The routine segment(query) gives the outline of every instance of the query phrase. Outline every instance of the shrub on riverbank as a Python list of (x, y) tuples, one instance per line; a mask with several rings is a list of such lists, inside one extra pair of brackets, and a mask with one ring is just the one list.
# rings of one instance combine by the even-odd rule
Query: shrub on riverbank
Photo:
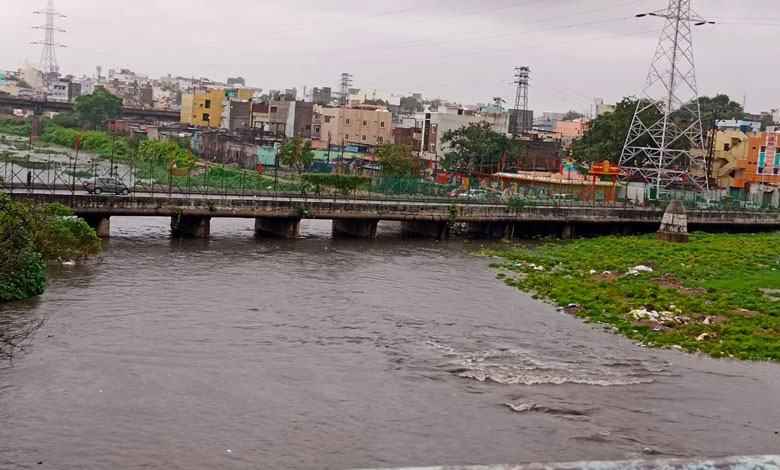
[[(510, 262), (499, 266), (506, 283), (560, 305), (564, 311), (593, 321), (611, 324), (622, 334), (650, 346), (682, 348), (687, 351), (701, 351), (716, 357), (732, 356), (744, 359), (780, 359), (780, 295), (773, 292), (780, 287), (780, 235), (776, 233), (753, 235), (720, 235), (695, 233), (690, 244), (673, 244), (657, 241), (652, 236), (634, 237), (613, 237), (552, 243), (535, 250), (520, 250), (492, 254)], [(644, 267), (629, 274), (633, 267)]]
[(13, 118), (8, 118), (4, 119), (0, 119), (0, 134), (6, 134), (26, 137), (30, 135), (32, 127), (29, 121), (23, 119)]
[(74, 217), (70, 208), (57, 204), (36, 205), (14, 202), (4, 193), (0, 193), (0, 303), (27, 298), (43, 293), (46, 281), (45, 266), (50, 261), (75, 259), (98, 253), (102, 247), (93, 229), (88, 226), (84, 220)]

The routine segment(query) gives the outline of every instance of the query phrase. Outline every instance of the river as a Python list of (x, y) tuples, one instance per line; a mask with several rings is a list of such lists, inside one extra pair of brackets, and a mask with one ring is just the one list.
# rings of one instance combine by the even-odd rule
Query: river
[(52, 268), (47, 292), (39, 298), (0, 307), (0, 327), (45, 319), (25, 352), (0, 367), (0, 468), (127, 469), (342, 469), (442, 464), (486, 464), (675, 456), (692, 457), (777, 453), (780, 443), (780, 365), (719, 360), (672, 351), (648, 349), (562, 313), (497, 280), (488, 259), (470, 255), (481, 242), (402, 240), (391, 227), (376, 240), (332, 240), (327, 222), (303, 221), (301, 240), (254, 240), (251, 220), (214, 220), (211, 240), (171, 240), (167, 234), (167, 219), (114, 218), (102, 261)]

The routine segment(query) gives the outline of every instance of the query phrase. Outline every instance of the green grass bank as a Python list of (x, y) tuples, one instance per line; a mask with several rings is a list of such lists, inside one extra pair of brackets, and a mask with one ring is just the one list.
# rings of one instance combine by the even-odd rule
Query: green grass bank
[(551, 242), (538, 248), (484, 253), (503, 260), (493, 266), (501, 271), (498, 276), (508, 284), (559, 306), (557, 310), (581, 317), (587, 321), (612, 325), (616, 331), (647, 346), (676, 348), (691, 352), (699, 351), (713, 356), (757, 360), (780, 360), (780, 233), (740, 235), (693, 233), (689, 244), (675, 244), (657, 241), (654, 236), (616, 237)]

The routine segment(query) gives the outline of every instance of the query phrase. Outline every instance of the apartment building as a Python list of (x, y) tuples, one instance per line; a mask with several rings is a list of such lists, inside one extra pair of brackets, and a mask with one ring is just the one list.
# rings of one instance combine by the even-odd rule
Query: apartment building
[(347, 108), (322, 108), (321, 140), (329, 140), (336, 144), (355, 145), (373, 147), (380, 146), (391, 141), (392, 135), (392, 115), (384, 106), (359, 105)]
[(509, 113), (499, 108), (476, 110), (468, 110), (458, 107), (451, 107), (441, 106), (435, 111), (426, 111), (415, 115), (414, 119), (422, 124), (422, 137), (419, 150), (421, 158), (429, 160), (438, 160), (444, 157), (448, 147), (442, 143), (442, 137), (447, 131), (455, 130), (473, 123), (487, 122), (495, 132), (507, 134), (509, 130)]
[(248, 101), (252, 99), (254, 91), (246, 89), (219, 89), (201, 94), (186, 94), (182, 96), (181, 118), (179, 122), (194, 126), (216, 128), (222, 127), (223, 115), (223, 109), (231, 101)]

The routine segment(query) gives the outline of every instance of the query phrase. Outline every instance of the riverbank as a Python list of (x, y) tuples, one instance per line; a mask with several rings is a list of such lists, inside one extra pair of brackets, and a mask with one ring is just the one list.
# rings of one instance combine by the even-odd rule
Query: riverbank
[(655, 240), (654, 236), (626, 237), (608, 237), (567, 242), (554, 242), (532, 250), (518, 249), (508, 252), (487, 252), (504, 261), (494, 265), (506, 283), (557, 305), (559, 310), (595, 322), (612, 325), (614, 331), (648, 346), (677, 348), (690, 352), (700, 351), (712, 356), (759, 360), (780, 360), (780, 234), (732, 235), (694, 233), (689, 244), (672, 244)]
[(82, 219), (73, 216), (73, 212), (70, 208), (57, 204), (34, 205), (14, 202), (4, 193), (0, 191), (0, 303), (20, 300), (42, 294), (46, 283), (46, 267), (48, 263), (58, 261), (68, 262), (96, 254), (101, 251), (101, 243), (94, 230)]

